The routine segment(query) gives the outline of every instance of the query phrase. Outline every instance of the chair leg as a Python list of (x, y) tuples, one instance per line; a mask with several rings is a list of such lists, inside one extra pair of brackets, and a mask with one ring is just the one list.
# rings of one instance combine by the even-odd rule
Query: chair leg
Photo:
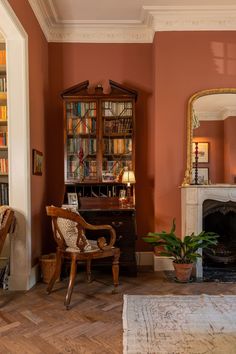
[(89, 284), (91, 281), (91, 259), (88, 259), (86, 263), (86, 267), (87, 281)]
[(71, 265), (70, 274), (69, 283), (66, 296), (65, 303), (66, 309), (70, 309), (69, 308), (71, 297), (73, 290), (75, 280), (77, 265), (76, 259), (76, 255), (71, 255)]
[(47, 294), (51, 294), (50, 293), (56, 281), (59, 277), (61, 273), (62, 256), (60, 251), (58, 249), (56, 252), (56, 264), (54, 273), (48, 285), (46, 290)]
[(113, 293), (116, 293), (116, 290), (119, 284), (119, 261), (120, 253), (119, 251), (114, 254), (114, 256), (112, 266), (113, 279), (114, 287)]

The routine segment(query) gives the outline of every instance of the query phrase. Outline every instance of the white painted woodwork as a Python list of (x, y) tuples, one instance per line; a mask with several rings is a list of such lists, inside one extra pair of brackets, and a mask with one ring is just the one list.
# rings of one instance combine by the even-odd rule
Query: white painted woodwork
[[(236, 186), (228, 184), (214, 184), (212, 185), (195, 185), (183, 186), (181, 189), (181, 201), (182, 223), (182, 238), (186, 235), (190, 235), (192, 233), (198, 234), (202, 231), (203, 211), (203, 202), (208, 199), (219, 201), (223, 202), (232, 201), (236, 202)], [(202, 260), (198, 259), (196, 270), (196, 276), (201, 279), (203, 274), (202, 267)]]

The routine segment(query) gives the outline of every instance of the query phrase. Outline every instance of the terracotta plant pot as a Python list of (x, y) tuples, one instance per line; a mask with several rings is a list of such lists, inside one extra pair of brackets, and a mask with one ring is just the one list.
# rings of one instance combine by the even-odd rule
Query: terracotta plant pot
[(190, 279), (193, 266), (193, 263), (187, 264), (181, 264), (173, 262), (173, 264), (175, 271), (176, 279), (180, 282), (188, 282)]

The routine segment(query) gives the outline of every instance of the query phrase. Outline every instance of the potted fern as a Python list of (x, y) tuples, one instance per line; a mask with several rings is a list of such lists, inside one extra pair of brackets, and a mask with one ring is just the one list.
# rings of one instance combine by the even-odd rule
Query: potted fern
[(169, 257), (173, 259), (173, 265), (175, 270), (176, 280), (181, 282), (185, 282), (189, 281), (194, 263), (196, 262), (197, 258), (202, 257), (198, 250), (201, 249), (210, 247), (217, 244), (217, 239), (218, 235), (213, 232), (208, 232), (202, 231), (200, 234), (196, 235), (193, 233), (190, 235), (186, 235), (183, 240), (182, 240), (176, 236), (175, 231), (176, 226), (175, 224), (175, 220), (174, 218), (172, 227), (169, 233), (164, 231), (160, 232), (148, 233), (147, 237), (143, 237), (143, 240), (155, 246), (155, 252), (157, 255)]

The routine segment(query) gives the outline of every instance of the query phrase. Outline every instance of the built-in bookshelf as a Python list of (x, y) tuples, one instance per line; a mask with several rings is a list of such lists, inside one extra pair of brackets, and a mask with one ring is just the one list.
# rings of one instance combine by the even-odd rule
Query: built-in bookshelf
[(6, 48), (5, 43), (1, 42), (0, 45), (0, 204), (8, 204), (8, 127), (7, 106), (7, 85), (6, 62)]
[[(86, 197), (100, 197), (101, 193), (107, 197), (119, 196), (118, 190), (115, 185), (121, 183), (121, 179), (124, 169), (135, 170), (135, 137), (134, 133), (135, 119), (135, 102), (137, 95), (136, 91), (123, 86), (110, 80), (110, 93), (104, 93), (103, 88), (99, 85), (93, 89), (89, 87), (89, 81), (83, 82), (62, 92), (62, 97), (64, 101), (64, 120), (65, 170), (65, 182), (67, 187), (74, 184), (83, 185), (93, 184), (91, 188), (82, 189), (77, 191), (82, 198), (84, 195), (84, 190), (92, 192), (86, 192)], [(113, 186), (105, 186), (106, 183), (113, 183)], [(104, 188), (105, 193), (101, 192)]]

